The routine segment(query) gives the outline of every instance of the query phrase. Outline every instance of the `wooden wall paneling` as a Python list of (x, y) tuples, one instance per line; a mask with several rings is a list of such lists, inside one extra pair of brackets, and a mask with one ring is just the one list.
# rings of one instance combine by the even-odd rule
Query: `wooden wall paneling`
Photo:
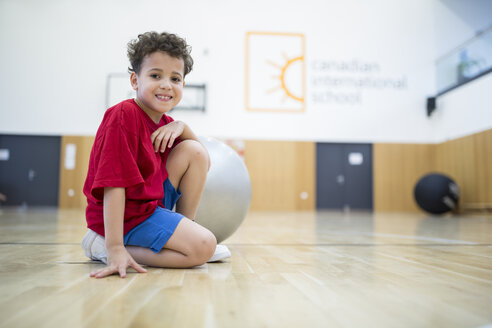
[(484, 132), (474, 135), (475, 157), (476, 157), (475, 166), (475, 180), (477, 187), (477, 202), (492, 204), (492, 129)]
[(435, 145), (427, 144), (418, 145), (414, 144), (374, 144), (374, 211), (404, 211), (413, 212), (419, 210), (413, 199), (413, 189), (415, 184), (422, 175), (431, 172), (441, 172), (450, 176), (456, 181), (460, 188), (461, 195), (460, 200), (460, 207), (469, 208), (492, 208), (492, 129), (483, 132)]
[(385, 157), (388, 150), (381, 144), (373, 144), (373, 194), (374, 210), (378, 211), (384, 208), (384, 204), (388, 204), (391, 200), (390, 199), (390, 191), (387, 189), (391, 187), (390, 167), (391, 166), (389, 162), (381, 160), (379, 159)]
[(460, 206), (466, 208), (479, 208), (484, 205), (488, 204), (492, 204), (492, 130), (488, 130), (483, 132), (453, 140), (437, 145), (436, 158), (438, 171), (442, 172), (450, 176), (456, 181), (460, 188)]
[(385, 149), (383, 144), (373, 144), (373, 188), (374, 210), (379, 211), (384, 208), (384, 204), (388, 204), (390, 201), (389, 196), (390, 194), (387, 189), (390, 185), (391, 178), (390, 177), (390, 163), (379, 159), (387, 155), (386, 154), (387, 150)]
[(316, 188), (315, 184), (316, 178), (316, 144), (313, 142), (295, 142), (296, 153), (295, 166), (296, 195), (297, 193), (296, 202), (296, 210), (314, 210), (316, 205)]
[[(83, 188), (88, 168), (88, 164), (92, 145), (94, 141), (94, 137), (88, 136), (62, 136), (62, 143), (60, 166), (59, 206), (61, 208), (86, 208), (86, 199), (83, 193)], [(76, 148), (75, 168), (71, 169), (66, 169), (65, 164), (66, 148), (67, 144), (74, 144)]]
[(374, 197), (374, 211), (400, 211), (415, 212), (419, 210), (414, 200), (413, 193), (414, 187), (420, 177), (427, 173), (435, 171), (435, 146), (423, 144), (374, 144), (373, 151)]
[(475, 198), (474, 183), (474, 166), (475, 161), (474, 156), (473, 138), (466, 137), (446, 142), (437, 145), (437, 164), (437, 169), (438, 171), (448, 175), (455, 180), (460, 188), (461, 197), (460, 198), (460, 204), (469, 202), (469, 200)]
[[(245, 141), (245, 162), (250, 174), (252, 186), (252, 197), (251, 210), (282, 210), (289, 211), (314, 209), (315, 191), (314, 185), (315, 181), (314, 173), (315, 157), (315, 143), (303, 142), (273, 141)], [(308, 198), (303, 201), (300, 197), (302, 191), (308, 193)]]
[(461, 182), (463, 198), (462, 196), (462, 202), (467, 203), (474, 199), (477, 199), (478, 196), (476, 188), (476, 181), (475, 174), (476, 165), (475, 148), (473, 143), (474, 139), (472, 135), (452, 141), (457, 145), (457, 150), (455, 147), (452, 157), (457, 163), (458, 175)]
[(486, 161), (486, 156), (484, 156), (485, 146), (485, 136), (481, 134), (471, 136), (473, 137), (473, 148), (475, 160), (474, 171), (474, 177), (476, 201), (479, 203), (485, 203), (487, 199), (487, 193), (488, 186), (486, 174), (486, 169), (484, 165), (483, 165)]
[[(443, 173), (449, 176), (455, 180), (458, 184), (460, 186), (459, 178), (456, 173), (457, 173), (457, 164), (453, 157), (453, 146), (450, 142), (445, 142), (440, 144), (436, 145), (436, 171)], [(461, 197), (460, 200), (461, 203)]]
[(292, 190), (292, 179), (288, 173), (294, 170), (292, 168), (294, 157), (293, 151), (287, 142), (267, 141), (247, 141), (245, 145), (245, 162), (249, 170), (252, 186), (252, 195), (251, 210), (269, 210), (276, 209), (295, 210), (294, 200), (292, 193), (287, 191)]
[(485, 137), (485, 145), (484, 154), (486, 154), (485, 158), (486, 158), (484, 165), (486, 170), (486, 174), (485, 175), (487, 182), (487, 202), (488, 202), (492, 203), (492, 130), (490, 130), (483, 133), (485, 134), (484, 139)]

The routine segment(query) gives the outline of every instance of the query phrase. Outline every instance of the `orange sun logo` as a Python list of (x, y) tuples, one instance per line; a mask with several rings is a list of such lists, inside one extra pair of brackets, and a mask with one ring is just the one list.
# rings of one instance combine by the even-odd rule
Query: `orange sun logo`
[(271, 65), (280, 69), (282, 74), (274, 76), (274, 78), (279, 79), (282, 84), (267, 91), (270, 92), (274, 92), (278, 90), (282, 90), (285, 92), (285, 96), (295, 100), (299, 102), (304, 102), (304, 97), (301, 95), (295, 95), (293, 91), (289, 90), (287, 84), (288, 68), (294, 69), (295, 64), (299, 64), (301, 65), (304, 60), (304, 56), (300, 56), (290, 59), (284, 54), (283, 55), (287, 62), (282, 66), (272, 62), (272, 61), (268, 60), (267, 63)]
[(303, 34), (281, 33), (249, 32), (247, 36), (246, 75), (246, 106), (249, 111), (289, 112), (303, 112), (305, 107), (305, 51), (304, 38)]

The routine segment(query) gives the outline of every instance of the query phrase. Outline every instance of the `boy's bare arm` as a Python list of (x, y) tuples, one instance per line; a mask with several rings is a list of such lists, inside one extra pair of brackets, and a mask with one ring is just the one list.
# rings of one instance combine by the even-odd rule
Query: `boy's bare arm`
[(108, 263), (107, 267), (95, 271), (91, 273), (91, 277), (101, 278), (118, 272), (122, 278), (126, 276), (126, 268), (132, 267), (139, 272), (145, 272), (147, 271), (135, 262), (124, 246), (123, 237), (123, 226), (125, 203), (125, 188), (104, 188), (104, 207), (103, 211), (105, 230), (105, 236), (108, 259)]
[(106, 240), (106, 247), (108, 248), (124, 245), (123, 240), (123, 223), (125, 203), (125, 188), (104, 188), (104, 208), (103, 210)]

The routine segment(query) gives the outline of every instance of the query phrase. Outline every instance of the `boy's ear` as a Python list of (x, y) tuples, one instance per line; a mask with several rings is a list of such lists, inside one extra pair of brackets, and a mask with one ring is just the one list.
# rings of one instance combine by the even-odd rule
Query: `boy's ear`
[(130, 76), (130, 81), (133, 89), (136, 90), (138, 89), (137, 76), (138, 75), (134, 72), (132, 72)]

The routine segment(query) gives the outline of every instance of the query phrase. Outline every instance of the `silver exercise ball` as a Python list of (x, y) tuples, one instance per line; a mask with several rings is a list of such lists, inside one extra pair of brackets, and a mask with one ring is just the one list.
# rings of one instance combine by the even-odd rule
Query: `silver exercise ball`
[(246, 167), (243, 161), (235, 151), (224, 143), (212, 138), (200, 138), (201, 143), (208, 149), (211, 162), (211, 166), (207, 176), (207, 180), (199, 207), (196, 216), (196, 222), (210, 230), (216, 237), (218, 243), (223, 241), (233, 234), (244, 220), (249, 209), (251, 198), (251, 185), (249, 175)]

